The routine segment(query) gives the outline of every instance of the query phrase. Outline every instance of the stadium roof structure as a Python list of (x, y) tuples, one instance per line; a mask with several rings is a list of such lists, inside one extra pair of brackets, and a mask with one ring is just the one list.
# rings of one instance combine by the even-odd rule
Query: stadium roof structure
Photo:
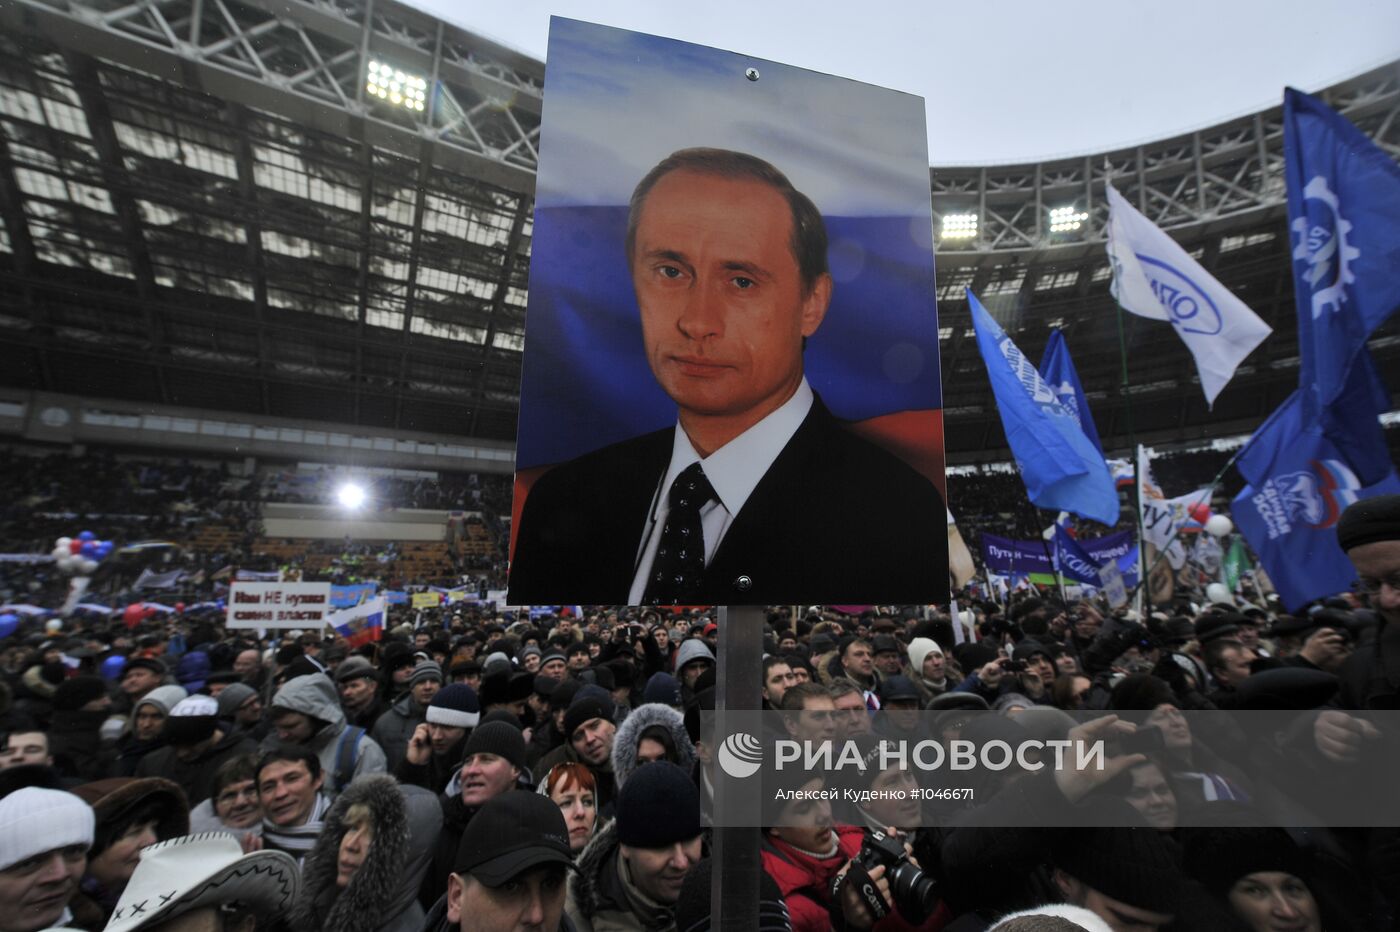
[[(495, 441), (514, 440), (544, 64), (392, 0), (9, 0), (0, 11), (0, 385), (158, 405)], [(1189, 356), (1163, 323), (1126, 320), (1133, 419), (1139, 438), (1156, 443), (1250, 430), (1296, 383), (1297, 354), (1282, 173), (1282, 121), (1278, 109), (1129, 150), (1035, 164), (932, 171), (931, 188), (936, 228), (947, 215), (962, 214), (963, 237), (936, 238), (946, 429), (951, 463), (1007, 458), (961, 292), (970, 285), (1034, 360), (1052, 325), (1064, 328), (1107, 445), (1126, 446), (1127, 412), (1119, 386), (1118, 338), (1102, 241), (1107, 181), (1178, 238), (1276, 329), (1207, 413)], [(1390, 67), (1344, 82), (1323, 95), (1392, 154), (1400, 154), (1400, 80)], [(1400, 341), (1392, 326), (1373, 342), (1383, 371), (1400, 371)]]
[[(1105, 447), (1127, 452), (1130, 434), (1141, 442), (1167, 444), (1249, 433), (1298, 385), (1298, 343), (1283, 163), (1282, 106), (1194, 132), (1127, 149), (1025, 165), (936, 169), (931, 172), (946, 442), (950, 464), (1006, 459), (1008, 453), (974, 335), (964, 289), (971, 288), (1032, 361), (1039, 361), (1052, 328), (1064, 331)], [(1168, 324), (1124, 314), (1122, 340), (1129, 367), (1124, 391), (1116, 304), (1109, 292), (1111, 274), (1105, 246), (1109, 183), (1159, 227), (1163, 228), (1275, 330), (1243, 364), (1209, 411), (1190, 354)], [(1319, 95), (1400, 161), (1400, 61), (1331, 87)], [(1382, 372), (1400, 372), (1400, 320), (1394, 318), (1372, 338), (1371, 347)]]

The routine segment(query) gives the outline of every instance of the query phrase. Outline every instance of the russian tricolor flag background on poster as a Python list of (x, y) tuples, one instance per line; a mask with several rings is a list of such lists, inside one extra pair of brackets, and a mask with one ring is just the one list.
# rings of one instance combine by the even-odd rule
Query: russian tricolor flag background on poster
[(328, 620), (336, 632), (346, 639), (351, 648), (381, 639), (385, 622), (387, 607), (386, 599), (381, 595), (350, 608), (333, 613)]

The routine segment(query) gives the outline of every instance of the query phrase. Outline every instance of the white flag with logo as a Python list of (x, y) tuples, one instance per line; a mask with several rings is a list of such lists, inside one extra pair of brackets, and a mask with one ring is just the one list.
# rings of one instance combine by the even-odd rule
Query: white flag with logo
[(1210, 406), (1241, 363), (1272, 331), (1252, 310), (1215, 279), (1175, 241), (1134, 208), (1111, 185), (1107, 188), (1110, 207), (1108, 230), (1108, 252), (1113, 271), (1113, 293), (1120, 306), (1138, 316), (1170, 322), (1194, 357), (1206, 399)]

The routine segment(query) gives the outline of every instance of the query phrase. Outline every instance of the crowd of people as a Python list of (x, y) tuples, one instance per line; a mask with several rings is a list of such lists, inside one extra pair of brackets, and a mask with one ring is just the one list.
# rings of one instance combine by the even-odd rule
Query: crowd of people
[[(54, 634), (30, 625), (0, 643), (0, 884), (2, 932), (50, 929), (693, 930), (709, 928), (716, 748), (704, 711), (714, 709), (719, 627), (704, 610), (556, 609), (517, 617), (467, 609), (415, 627), (408, 613), (393, 619), (384, 639), (355, 648), (321, 633), (224, 631), (217, 615), (119, 625), (77, 622)], [(825, 776), (808, 770), (789, 778), (797, 793), (762, 832), (761, 929), (1394, 930), (1400, 834), (1394, 827), (1278, 829), (1279, 800), (1306, 797), (1310, 760), (1358, 768), (1355, 792), (1384, 791), (1389, 774), (1367, 772), (1368, 726), (1346, 712), (1395, 708), (1400, 698), (1393, 644), (1400, 615), (1400, 496), (1365, 501), (1345, 515), (1339, 533), (1364, 582), (1360, 592), (1291, 616), (1246, 603), (1181, 606), (1140, 619), (1087, 600), (1062, 604), (1051, 594), (966, 603), (956, 616), (931, 606), (771, 608), (764, 631), (761, 697), (794, 738), (853, 741), (867, 753), (910, 728), (919, 711), (939, 712), (943, 738), (1081, 737), (1136, 725), (1162, 731), (1160, 749), (1115, 757), (1099, 777), (1001, 774), (972, 802), (933, 806), (877, 793), (857, 803), (818, 800)], [(1307, 746), (1265, 778), (1239, 759), (1246, 744), (1192, 731), (1182, 711), (1259, 708), (1319, 709)], [(1017, 807), (1117, 807), (1113, 820), (1060, 829), (1015, 827)], [(884, 790), (909, 784), (909, 772), (873, 768), (864, 786)], [(1234, 806), (1233, 828), (1199, 828), (1202, 808)]]

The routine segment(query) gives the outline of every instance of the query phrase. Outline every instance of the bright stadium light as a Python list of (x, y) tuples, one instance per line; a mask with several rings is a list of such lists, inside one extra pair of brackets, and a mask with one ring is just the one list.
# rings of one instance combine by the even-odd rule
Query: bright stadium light
[(366, 89), (368, 93), (390, 104), (412, 111), (420, 112), (425, 109), (427, 83), (423, 77), (405, 72), (383, 62), (373, 60), (369, 63), (366, 84)]
[(1087, 212), (1079, 212), (1075, 206), (1067, 206), (1050, 209), (1049, 214), (1050, 232), (1055, 233), (1071, 232), (1080, 229), (1089, 216)]
[(941, 222), (941, 240), (958, 240), (976, 238), (978, 230), (978, 216), (974, 213), (958, 213), (944, 215)]
[(353, 482), (346, 482), (338, 488), (336, 494), (339, 504), (346, 509), (353, 510), (359, 509), (364, 503), (366, 499), (366, 493), (363, 487)]

